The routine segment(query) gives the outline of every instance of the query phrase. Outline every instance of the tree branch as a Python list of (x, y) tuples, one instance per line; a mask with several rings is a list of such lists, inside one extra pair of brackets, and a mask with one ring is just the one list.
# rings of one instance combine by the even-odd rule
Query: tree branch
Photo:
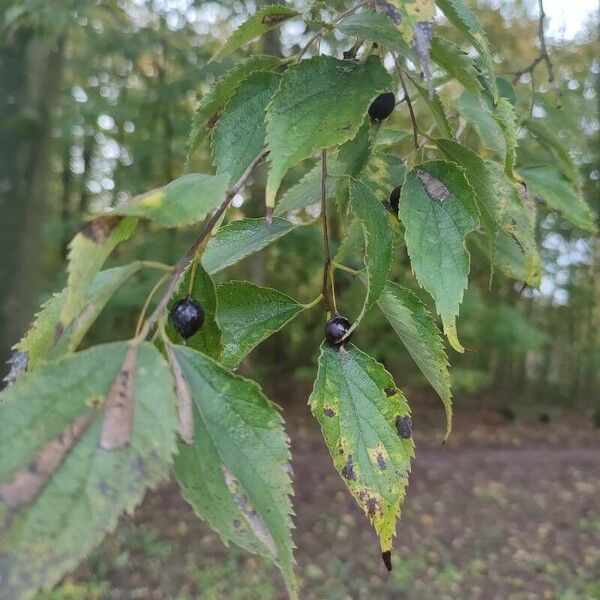
[(321, 156), (322, 160), (321, 181), (321, 212), (323, 239), (324, 257), (323, 268), (322, 293), (325, 303), (327, 309), (330, 313), (334, 307), (332, 300), (332, 293), (330, 281), (331, 259), (329, 244), (328, 222), (327, 213), (327, 177), (328, 175), (326, 150), (322, 150)]
[(551, 59), (548, 52), (545, 36), (544, 27), (546, 14), (544, 10), (543, 0), (538, 0), (539, 11), (538, 30), (538, 37), (540, 44), (541, 52), (528, 66), (514, 74), (513, 80), (513, 84), (516, 84), (524, 75), (528, 73), (532, 75), (537, 66), (543, 61), (546, 65), (548, 76), (548, 82), (552, 84), (555, 80), (553, 66)]
[(148, 318), (138, 335), (134, 338), (134, 343), (141, 343), (145, 338), (160, 318), (167, 306), (170, 299), (177, 288), (186, 269), (207, 240), (215, 226), (233, 199), (244, 186), (255, 169), (268, 154), (269, 150), (264, 148), (255, 158), (239, 179), (227, 192), (225, 198), (221, 204), (205, 222), (198, 236), (174, 266), (171, 273), (164, 293), (154, 310)]

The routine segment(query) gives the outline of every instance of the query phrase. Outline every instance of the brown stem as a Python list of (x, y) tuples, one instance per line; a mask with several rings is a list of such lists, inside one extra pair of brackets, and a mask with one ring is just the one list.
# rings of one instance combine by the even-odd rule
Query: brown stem
[(418, 136), (418, 127), (412, 103), (408, 91), (397, 56), (393, 54), (394, 61), (396, 69), (402, 89), (403, 89), (404, 97), (401, 101), (406, 101), (411, 121), (413, 132), (413, 142), (415, 149), (419, 149)]
[[(543, 0), (538, 0), (539, 11), (538, 30), (538, 37), (541, 49), (540, 53), (528, 66), (514, 74), (513, 80), (513, 84), (516, 84), (527, 72), (531, 75), (533, 81), (533, 73), (536, 68), (542, 61), (545, 63), (548, 75), (548, 81), (551, 85), (555, 80), (553, 65), (547, 47), (544, 30), (545, 19), (546, 15), (544, 9)], [(560, 103), (560, 92), (557, 87), (557, 95)]]
[(235, 195), (241, 190), (257, 166), (268, 154), (269, 150), (264, 148), (255, 158), (236, 183), (227, 192), (224, 200), (205, 223), (197, 237), (184, 254), (174, 266), (164, 293), (154, 310), (148, 318), (134, 341), (141, 343), (145, 338), (164, 312), (170, 299), (177, 288), (186, 269), (206, 240)]
[(328, 222), (327, 213), (327, 175), (328, 177), (326, 149), (321, 152), (322, 160), (321, 185), (321, 213), (323, 237), (324, 259), (323, 268), (322, 293), (327, 310), (331, 313), (333, 305), (331, 285), (330, 281), (331, 259), (329, 244)]

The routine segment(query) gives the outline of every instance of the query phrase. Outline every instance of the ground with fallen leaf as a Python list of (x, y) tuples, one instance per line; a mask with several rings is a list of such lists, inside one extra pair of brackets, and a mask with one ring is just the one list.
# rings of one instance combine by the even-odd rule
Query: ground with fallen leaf
[[(318, 430), (302, 400), (285, 410), (294, 459), (296, 556), (303, 600), (405, 599), (416, 600), (600, 600), (600, 432), (585, 411), (570, 412), (532, 408), (508, 415), (492, 408), (478, 410), (477, 403), (458, 400), (455, 407), (455, 429), (448, 443), (442, 448), (443, 414), (430, 398), (413, 401), (417, 453), (393, 555), (394, 571), (388, 575), (381, 561), (376, 537), (334, 470)], [(72, 576), (67, 577), (55, 591), (40, 595), (38, 600), (151, 599), (164, 600), (273, 600), (285, 597), (277, 571), (265, 561), (235, 549), (225, 550), (217, 535), (195, 517), (172, 483), (150, 494), (133, 516), (122, 519), (118, 532), (110, 536)]]

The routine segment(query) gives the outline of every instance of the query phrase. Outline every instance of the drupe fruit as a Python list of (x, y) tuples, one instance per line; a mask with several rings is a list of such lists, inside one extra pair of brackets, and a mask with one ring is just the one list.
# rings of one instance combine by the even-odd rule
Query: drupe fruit
[(173, 305), (170, 311), (170, 319), (173, 326), (178, 333), (186, 340), (194, 335), (202, 327), (204, 320), (204, 311), (200, 303), (190, 296), (179, 300)]
[(398, 213), (399, 204), (401, 191), (401, 186), (396, 186), (390, 194), (389, 201), (390, 208), (393, 214), (397, 215)]
[(395, 94), (388, 92), (377, 96), (368, 109), (369, 116), (375, 121), (381, 121), (389, 117), (393, 111), (395, 106)]
[(342, 343), (344, 336), (348, 331), (351, 325), (348, 319), (340, 315), (336, 315), (327, 321), (325, 328), (325, 336), (327, 340), (334, 345), (338, 345)]

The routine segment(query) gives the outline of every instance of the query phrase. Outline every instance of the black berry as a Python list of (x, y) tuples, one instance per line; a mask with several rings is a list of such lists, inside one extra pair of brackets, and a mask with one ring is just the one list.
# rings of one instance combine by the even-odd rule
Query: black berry
[(351, 325), (349, 321), (344, 316), (337, 315), (327, 321), (325, 328), (325, 337), (331, 344), (337, 345), (341, 343), (342, 339), (349, 329)]
[(190, 338), (202, 327), (204, 320), (204, 311), (201, 305), (191, 297), (187, 297), (179, 300), (172, 307), (170, 311), (170, 318), (174, 328), (184, 339)]
[(395, 95), (390, 92), (377, 96), (368, 109), (369, 116), (376, 121), (381, 121), (390, 116), (395, 106)]
[(401, 191), (401, 186), (396, 186), (390, 194), (389, 201), (390, 207), (392, 212), (397, 215), (398, 213), (399, 204)]

